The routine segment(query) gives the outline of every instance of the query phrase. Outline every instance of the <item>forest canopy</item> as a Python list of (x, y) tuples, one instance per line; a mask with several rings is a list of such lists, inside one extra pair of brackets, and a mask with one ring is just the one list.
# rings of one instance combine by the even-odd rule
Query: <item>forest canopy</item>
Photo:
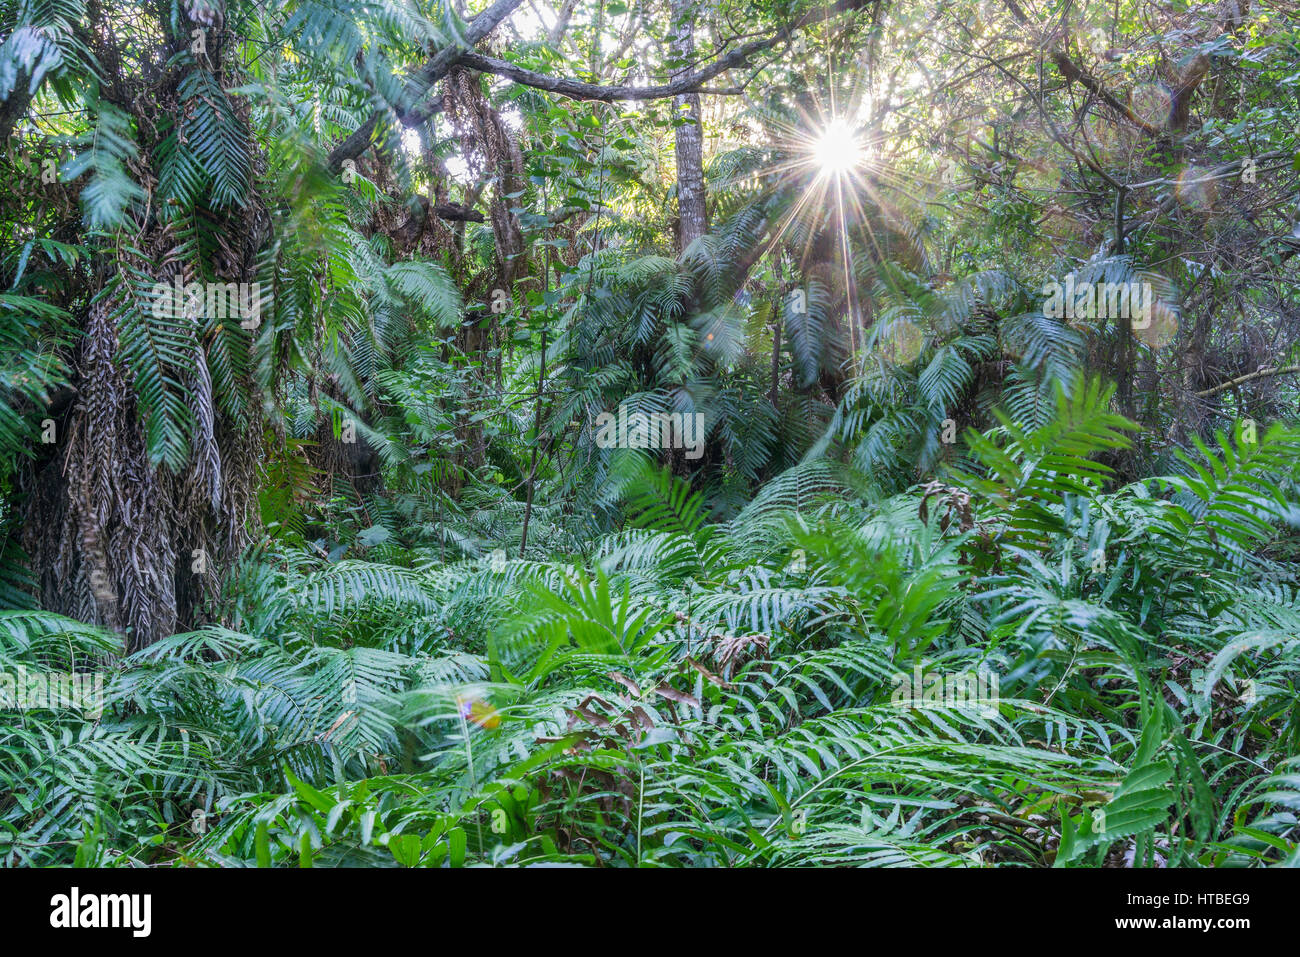
[(9, 866), (639, 866), (1232, 867), (1300, 864), (1300, 294), (1300, 15), (1289, 0), (379, 0), (0, 0), (0, 237), (0, 861)]

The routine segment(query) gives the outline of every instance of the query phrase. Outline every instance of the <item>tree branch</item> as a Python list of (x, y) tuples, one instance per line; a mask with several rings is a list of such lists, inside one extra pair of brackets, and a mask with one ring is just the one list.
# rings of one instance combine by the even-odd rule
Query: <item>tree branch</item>
[(1193, 393), (1198, 397), (1209, 397), (1241, 384), (1257, 379), (1286, 374), (1300, 373), (1300, 364), (1266, 369), (1259, 369), (1254, 372), (1233, 379), (1206, 390)]
[(838, 2), (806, 13), (770, 36), (750, 41), (703, 67), (684, 74), (670, 83), (644, 87), (595, 84), (542, 74), (503, 60), (471, 52), (463, 53), (459, 59), (460, 64), (471, 69), (505, 77), (523, 85), (581, 100), (613, 101), (661, 99), (702, 91), (704, 83), (729, 70), (749, 65), (749, 59), (787, 39), (795, 30), (832, 18), (841, 13), (866, 7), (876, 0), (838, 0)]
[(1149, 123), (1140, 117), (1130, 108), (1114, 97), (1097, 79), (1073, 62), (1063, 50), (1057, 49), (1050, 53), (1051, 58), (1062, 76), (1069, 82), (1077, 82), (1111, 108), (1149, 135), (1156, 136), (1161, 135), (1162, 129)]
[[(647, 87), (594, 84), (537, 73), (504, 60), (479, 54), (468, 49), (520, 4), (523, 0), (498, 0), (475, 19), (465, 35), (465, 42), (442, 50), (408, 81), (410, 88), (422, 88), (424, 92), (412, 100), (417, 103), (453, 66), (460, 65), (482, 72), (502, 76), (524, 85), (576, 99), (606, 101), (659, 99), (700, 91), (708, 81), (728, 70), (747, 65), (750, 57), (767, 50), (788, 39), (796, 30), (877, 4), (881, 0), (841, 0), (807, 12), (765, 37), (750, 41), (704, 67), (690, 72), (669, 83)], [(345, 160), (359, 156), (371, 145), (373, 132), (382, 115), (376, 112), (329, 155), (330, 168), (337, 173)], [(440, 101), (438, 106), (416, 107), (399, 113), (399, 120), (407, 127), (424, 121), (440, 107)]]
[[(493, 4), (474, 18), (460, 41), (438, 52), (407, 80), (407, 89), (416, 93), (411, 99), (412, 106), (399, 113), (399, 120), (405, 126), (413, 126), (427, 119), (441, 108), (441, 99), (420, 105), (434, 85), (448, 73), (466, 49), (476, 44), (517, 8), (524, 0), (496, 0)], [(383, 115), (377, 110), (372, 116), (330, 153), (329, 164), (331, 170), (338, 173), (347, 159), (356, 159), (371, 146), (374, 131)]]
[(685, 75), (670, 83), (645, 87), (593, 84), (562, 77), (554, 77), (535, 72), (506, 61), (471, 52), (463, 54), (460, 59), (461, 64), (471, 69), (504, 77), (526, 86), (580, 100), (615, 101), (661, 99), (699, 91), (704, 83), (729, 69), (746, 65), (748, 57), (778, 42), (778, 39), (754, 41), (739, 48), (702, 69)]

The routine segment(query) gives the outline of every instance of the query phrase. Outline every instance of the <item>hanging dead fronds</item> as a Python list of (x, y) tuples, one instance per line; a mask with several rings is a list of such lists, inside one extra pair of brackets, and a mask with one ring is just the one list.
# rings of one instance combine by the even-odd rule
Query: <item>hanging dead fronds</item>
[(462, 153), (471, 172), (481, 178), (491, 180), (494, 185), (490, 207), (490, 216), (496, 248), (497, 272), (497, 288), (511, 290), (514, 279), (524, 274), (526, 267), (523, 237), (518, 218), (512, 211), (516, 196), (523, 190), (524, 165), (519, 142), (483, 94), (479, 74), (458, 67), (449, 73), (444, 83), (443, 110), (461, 142)]

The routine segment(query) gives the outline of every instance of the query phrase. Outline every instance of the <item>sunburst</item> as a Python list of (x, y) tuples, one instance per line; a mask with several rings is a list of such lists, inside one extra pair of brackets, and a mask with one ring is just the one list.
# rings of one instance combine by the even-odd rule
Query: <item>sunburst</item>
[(861, 135), (847, 119), (837, 117), (830, 120), (818, 134), (812, 145), (812, 161), (818, 169), (818, 175), (822, 177), (841, 177), (866, 164), (867, 152)]

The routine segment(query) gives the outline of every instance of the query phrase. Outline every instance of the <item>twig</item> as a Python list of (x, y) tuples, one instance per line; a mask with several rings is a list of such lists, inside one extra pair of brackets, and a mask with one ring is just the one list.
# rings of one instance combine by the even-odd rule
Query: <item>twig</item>
[(1269, 369), (1259, 369), (1254, 372), (1232, 379), (1209, 389), (1193, 393), (1199, 397), (1209, 397), (1240, 384), (1257, 379), (1285, 374), (1300, 373), (1300, 365), (1282, 366)]

